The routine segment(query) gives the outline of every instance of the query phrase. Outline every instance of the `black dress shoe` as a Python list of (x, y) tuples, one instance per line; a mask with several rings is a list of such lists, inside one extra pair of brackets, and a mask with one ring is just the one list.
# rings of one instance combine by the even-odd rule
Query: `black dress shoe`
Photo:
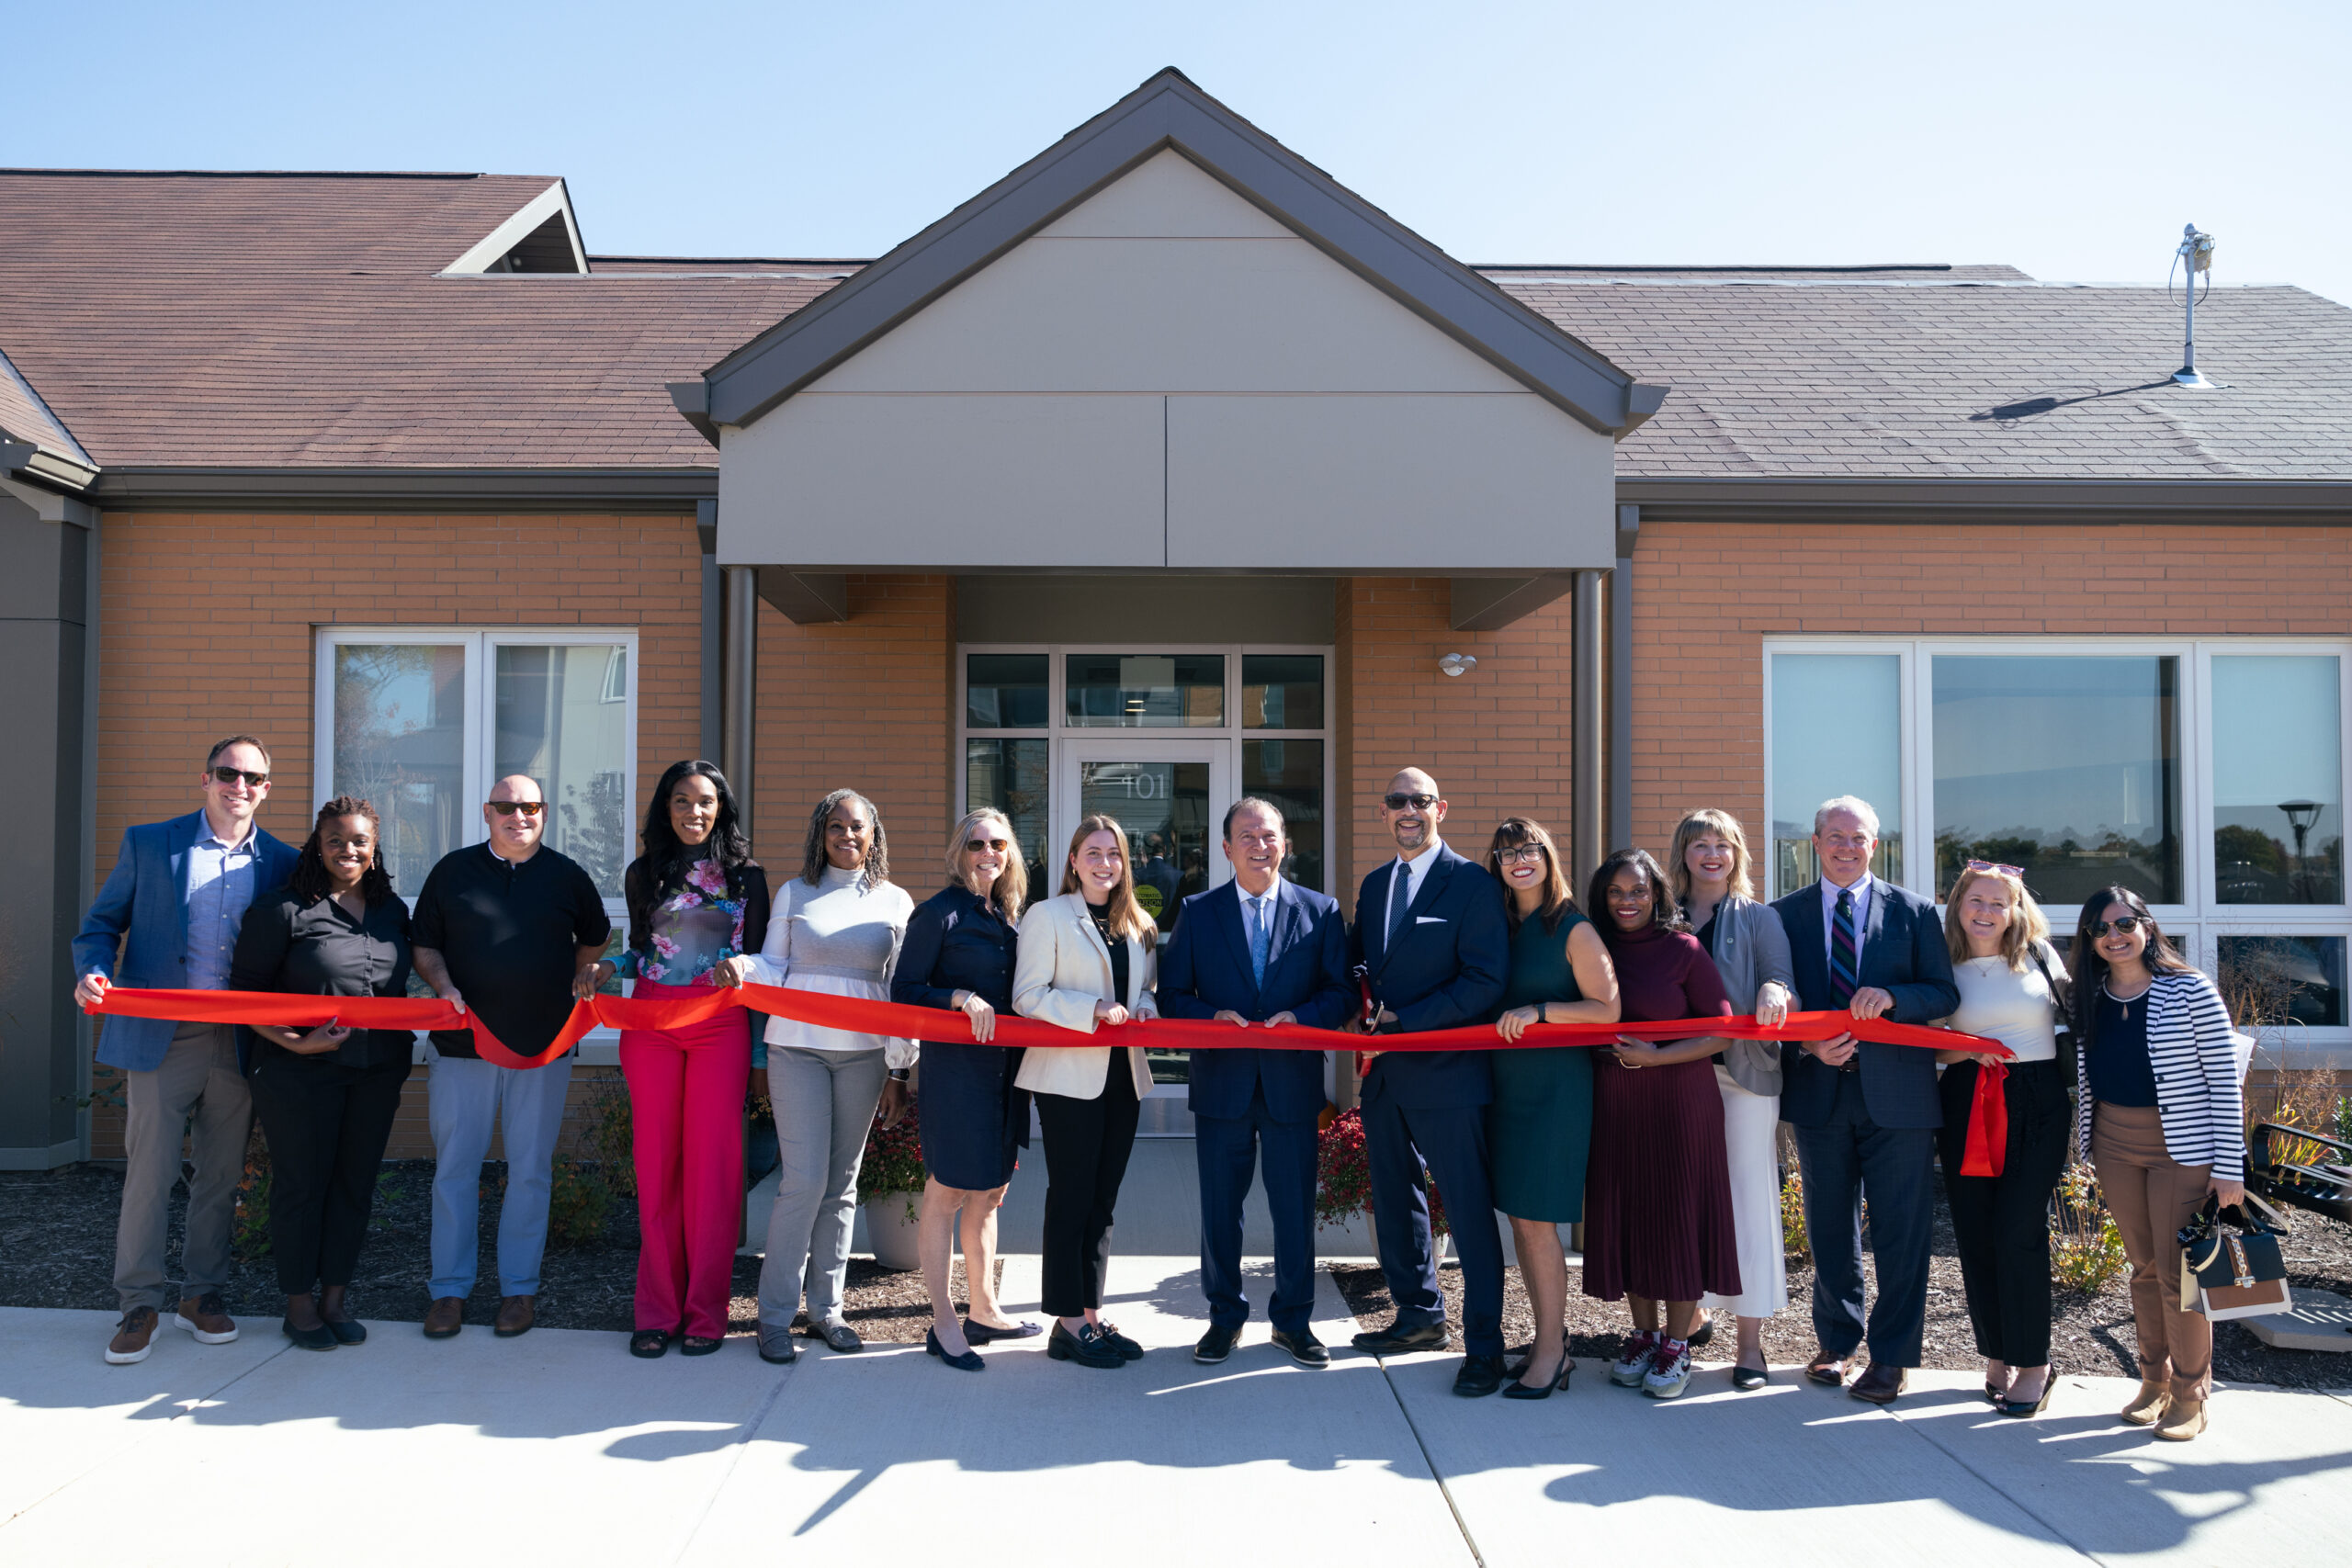
[(1002, 1339), (1013, 1339), (1035, 1337), (1045, 1332), (1044, 1325), (1030, 1320), (1023, 1320), (1002, 1328), (977, 1323), (967, 1317), (962, 1324), (967, 1345), (977, 1348)]
[(330, 1327), (322, 1322), (319, 1325), (306, 1329), (297, 1329), (289, 1317), (282, 1320), (281, 1325), (284, 1336), (299, 1348), (314, 1351), (331, 1351), (338, 1348), (338, 1339)]
[(1556, 1389), (1565, 1393), (1568, 1388), (1574, 1367), (1573, 1358), (1564, 1353), (1553, 1376), (1540, 1385), (1531, 1386), (1523, 1382), (1526, 1368), (1523, 1363), (1516, 1375), (1504, 1384), (1502, 1391), (1505, 1398), (1520, 1400), (1539, 1400), (1546, 1398)]
[(1287, 1352), (1295, 1362), (1303, 1366), (1318, 1369), (1328, 1368), (1330, 1363), (1329, 1352), (1314, 1334), (1310, 1327), (1294, 1335), (1279, 1329), (1272, 1330), (1271, 1341), (1275, 1347)]
[(368, 1335), (365, 1325), (355, 1319), (324, 1320), (328, 1330), (341, 1346), (355, 1346), (364, 1342)]
[(1770, 1381), (1768, 1371), (1736, 1364), (1731, 1371), (1730, 1382), (1736, 1390), (1746, 1392), (1767, 1386)]
[(1193, 1350), (1193, 1359), (1203, 1364), (1217, 1364), (1227, 1360), (1238, 1337), (1238, 1329), (1213, 1325), (1196, 1343)]
[(2005, 1416), (2022, 1419), (2040, 1415), (2046, 1409), (2060, 1373), (2054, 1363), (2048, 1367), (2042, 1390), (2038, 1399), (2030, 1401), (2004, 1398), (1999, 1402), (2000, 1412)]
[(1450, 1334), (1444, 1324), (1438, 1323), (1403, 1329), (1393, 1324), (1387, 1328), (1356, 1334), (1351, 1342), (1357, 1350), (1374, 1355), (1444, 1350), (1450, 1347)]
[(1107, 1320), (1098, 1320), (1096, 1326), (1102, 1337), (1125, 1361), (1139, 1361), (1145, 1355), (1144, 1348), (1137, 1342), (1119, 1331), (1115, 1325)]
[(938, 1340), (934, 1328), (926, 1332), (926, 1353), (941, 1359), (945, 1365), (957, 1370), (968, 1371), (980, 1371), (985, 1370), (986, 1364), (977, 1352), (969, 1348), (958, 1355), (948, 1355)]
[(1686, 1341), (1690, 1348), (1695, 1350), (1703, 1348), (1711, 1342), (1714, 1329), (1714, 1319), (1710, 1315), (1697, 1326)]
[(1072, 1335), (1064, 1325), (1057, 1321), (1048, 1336), (1047, 1353), (1051, 1359), (1074, 1361), (1082, 1366), (1104, 1370), (1124, 1367), (1126, 1359), (1109, 1343), (1098, 1325), (1088, 1325), (1077, 1335)]
[(1837, 1388), (1845, 1386), (1849, 1357), (1834, 1357), (1825, 1352), (1818, 1352), (1804, 1369), (1804, 1374), (1809, 1381), (1826, 1387)]
[(1907, 1369), (1890, 1366), (1873, 1361), (1847, 1390), (1854, 1399), (1883, 1406), (1892, 1404), (1907, 1388)]
[(1494, 1393), (1503, 1384), (1504, 1359), (1499, 1355), (1466, 1355), (1453, 1384), (1453, 1391), (1456, 1395), (1465, 1397), (1481, 1397)]

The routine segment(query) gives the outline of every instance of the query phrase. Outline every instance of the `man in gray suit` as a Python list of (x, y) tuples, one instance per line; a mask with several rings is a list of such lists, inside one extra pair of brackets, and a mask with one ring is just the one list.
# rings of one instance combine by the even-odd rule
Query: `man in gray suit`
[[(239, 1332), (220, 1294), (229, 1273), (234, 1202), (253, 1115), (232, 1026), (119, 1017), (105, 1021), (96, 1059), (124, 1075), (126, 1171), (118, 1233), (115, 1282), (123, 1314), (105, 1355), (109, 1364), (130, 1364), (147, 1359), (167, 1294), (166, 1256), (169, 1195), (180, 1176), (184, 1127), (194, 1154), (183, 1258), (186, 1275), (173, 1322), (206, 1345), (232, 1342)], [(269, 793), (271, 760), (258, 739), (239, 734), (214, 745), (199, 780), (203, 808), (182, 818), (128, 829), (111, 871), (73, 945), (78, 1003), (94, 1006), (116, 980), (141, 988), (225, 989), (243, 916), (255, 897), (287, 881), (297, 851), (257, 828), (254, 816)]]

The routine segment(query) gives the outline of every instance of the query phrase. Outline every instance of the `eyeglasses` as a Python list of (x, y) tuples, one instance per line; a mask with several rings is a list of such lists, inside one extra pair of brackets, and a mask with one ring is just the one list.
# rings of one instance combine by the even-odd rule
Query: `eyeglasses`
[(266, 773), (254, 773), (225, 766), (215, 766), (209, 769), (210, 776), (223, 785), (233, 784), (241, 779), (251, 787), (257, 789), (268, 784), (270, 775)]
[(975, 853), (991, 850), (1001, 853), (1006, 851), (1009, 846), (1008, 840), (1001, 839), (974, 839), (967, 841), (965, 846), (967, 852)]
[(527, 818), (536, 818), (544, 810), (544, 803), (539, 801), (492, 801), (487, 803), (489, 809), (503, 817), (510, 817), (518, 812)]
[(1426, 809), (1434, 804), (1439, 797), (1431, 794), (1412, 794), (1392, 793), (1384, 796), (1384, 807), (1392, 811), (1402, 811), (1408, 807), (1416, 809)]
[(2153, 927), (2153, 922), (2144, 917), (2124, 916), (2111, 922), (2101, 920), (2093, 923), (2089, 931), (2094, 939), (2103, 939), (2112, 930), (2122, 934), (2130, 934), (2137, 931), (2143, 923)]
[(1979, 873), (1998, 873), (2019, 878), (2023, 877), (2023, 868), (2018, 865), (1978, 860), (1971, 860), (1965, 863), (1968, 871)]
[(1544, 847), (1539, 844), (1527, 844), (1501, 849), (1495, 852), (1497, 862), (1505, 866), (1524, 863), (1542, 864), (1547, 858)]

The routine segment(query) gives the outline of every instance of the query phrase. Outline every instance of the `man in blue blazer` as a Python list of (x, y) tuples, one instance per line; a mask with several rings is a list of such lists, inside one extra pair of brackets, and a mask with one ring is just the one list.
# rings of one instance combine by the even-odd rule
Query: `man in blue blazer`
[[(110, 1016), (102, 1025), (96, 1060), (123, 1073), (126, 1093), (126, 1166), (114, 1279), (123, 1314), (105, 1357), (113, 1365), (145, 1359), (165, 1303), (168, 1198), (180, 1175), (184, 1127), (195, 1156), (182, 1257), (186, 1276), (174, 1322), (205, 1345), (231, 1342), (238, 1333), (220, 1293), (230, 1271), (235, 1189), (242, 1177), (252, 1110), (233, 1027)], [(107, 878), (73, 944), (77, 1003), (93, 1006), (115, 982), (141, 988), (224, 989), (243, 913), (254, 900), (288, 879), (298, 852), (256, 827), (253, 817), (268, 794), (270, 760), (258, 740), (239, 735), (214, 745), (199, 777), (203, 808), (187, 816), (128, 829)]]
[[(1442, 1197), (1463, 1268), (1464, 1360), (1453, 1385), (1457, 1394), (1478, 1397), (1498, 1389), (1503, 1373), (1502, 1253), (1492, 1204), (1484, 1114), (1493, 1092), (1487, 1051), (1377, 1053), (1366, 1072), (1361, 1096), (1378, 1256), (1397, 1314), (1388, 1328), (1354, 1337), (1355, 1348), (1376, 1354), (1444, 1348), (1448, 1341), (1422, 1171), (1425, 1165)], [(1501, 888), (1486, 870), (1450, 851), (1438, 835), (1447, 807), (1429, 773), (1408, 768), (1390, 781), (1380, 811), (1399, 854), (1363, 880), (1351, 937), (1351, 958), (1372, 1001), (1361, 1026), (1370, 1034), (1412, 1033), (1489, 1022), (1507, 987), (1510, 939)]]
[[(1819, 1346), (1806, 1376), (1828, 1387), (1841, 1386), (1857, 1348), (1867, 1344), (1870, 1363), (1849, 1389), (1853, 1397), (1883, 1406), (1899, 1396), (1921, 1357), (1933, 1210), (1932, 1168), (1940, 1113), (1933, 1052), (1858, 1041), (1842, 1032), (1828, 1039), (1785, 1045), (1781, 1118), (1792, 1126), (1803, 1179), (1806, 1224), (1816, 1263), (1812, 1310)], [(1788, 934), (1801, 1009), (1923, 1024), (1953, 1013), (1959, 1002), (1946, 937), (1931, 902), (1871, 875), (1879, 823), (1873, 808), (1859, 798), (1841, 795), (1815, 812), (1814, 840), (1822, 879), (1774, 903)], [(1879, 1297), (1865, 1319), (1860, 1216), (1867, 1196)]]
[[(1262, 1144), (1266, 1193), (1274, 1228), (1275, 1286), (1270, 1310), (1274, 1343), (1304, 1366), (1325, 1368), (1329, 1355), (1309, 1326), (1315, 1293), (1313, 1235), (1318, 1120), (1326, 1103), (1323, 1052), (1294, 1049), (1224, 1048), (1192, 1054), (1188, 1103), (1193, 1115), (1202, 1207), (1202, 1269), (1212, 1325), (1194, 1348), (1194, 1360), (1211, 1365), (1227, 1359), (1250, 1313), (1240, 1274), (1244, 1203)], [(1245, 1029), (1252, 1023), (1341, 1029), (1353, 1012), (1345, 923), (1335, 899), (1286, 881), (1279, 874), (1287, 849), (1284, 820), (1273, 803), (1248, 796), (1230, 807), (1224, 818), (1224, 852), (1234, 871), (1231, 882), (1187, 898), (1159, 965), (1157, 996), (1163, 1017), (1217, 1020)]]

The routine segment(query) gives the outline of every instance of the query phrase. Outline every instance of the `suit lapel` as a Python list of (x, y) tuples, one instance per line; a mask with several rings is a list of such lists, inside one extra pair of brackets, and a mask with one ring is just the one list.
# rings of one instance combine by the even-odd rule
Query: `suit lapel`
[(171, 900), (176, 948), (184, 952), (187, 944), (188, 881), (191, 869), (191, 850), (204, 820), (199, 811), (173, 822), (168, 831), (165, 844), (174, 895)]
[(1864, 922), (1861, 957), (1857, 978), (1858, 984), (1861, 983), (1862, 975), (1870, 970), (1873, 954), (1878, 953), (1883, 932), (1889, 899), (1886, 885), (1877, 882), (1873, 876), (1871, 887), (1868, 910)]
[(1803, 895), (1800, 906), (1803, 912), (1792, 935), (1793, 962), (1799, 966), (1799, 995), (1827, 998), (1829, 975), (1822, 922), (1820, 885), (1809, 885)]
[(1285, 881), (1282, 885), (1270, 937), (1268, 964), (1270, 975), (1277, 962), (1301, 937), (1306, 917), (1301, 899), (1296, 895), (1293, 885)]
[[(1077, 902), (1072, 915), (1099, 960), (1102, 967), (1102, 984), (1106, 996), (1115, 986), (1115, 974), (1106, 942), (1091, 919), (1091, 910), (1081, 893), (1069, 896)], [(1125, 998), (1117, 997), (1116, 1003), (1124, 1006)]]
[[(1419, 917), (1432, 907), (1453, 872), (1446, 852), (1438, 850), (1431, 852), (1439, 857), (1423, 875), (1408, 908), (1404, 921), (1397, 933), (1400, 938), (1408, 936), (1413, 930)], [(1385, 943), (1388, 906), (1385, 887), (1382, 902), (1382, 929), (1384, 935), (1384, 950), (1379, 960), (1373, 966), (1376, 971), (1384, 966), (1395, 950)], [(1391, 861), (1391, 877), (1400, 874), (1399, 863)]]

